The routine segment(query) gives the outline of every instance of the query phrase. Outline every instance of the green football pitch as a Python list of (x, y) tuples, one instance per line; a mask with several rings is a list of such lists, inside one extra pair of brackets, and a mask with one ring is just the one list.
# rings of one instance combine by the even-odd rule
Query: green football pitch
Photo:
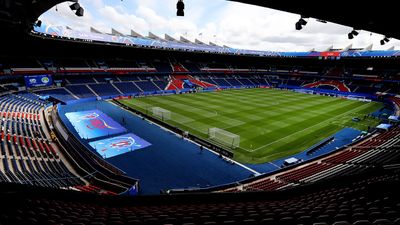
[[(151, 115), (153, 107), (159, 107), (171, 111), (171, 119), (166, 122), (202, 138), (208, 138), (208, 128), (219, 128), (240, 136), (240, 147), (233, 149), (234, 159), (243, 163), (261, 163), (292, 155), (304, 150), (332, 135), (345, 127), (352, 127), (359, 130), (367, 130), (369, 126), (376, 126), (379, 121), (372, 118), (364, 119), (364, 115), (374, 112), (383, 107), (382, 103), (373, 102), (369, 103), (331, 97), (298, 93), (290, 91), (267, 89), (241, 89), (239, 90), (228, 90), (217, 92), (207, 92), (191, 94), (146, 97), (121, 100), (119, 101), (125, 105)], [(353, 117), (361, 118), (361, 122), (352, 122)]]

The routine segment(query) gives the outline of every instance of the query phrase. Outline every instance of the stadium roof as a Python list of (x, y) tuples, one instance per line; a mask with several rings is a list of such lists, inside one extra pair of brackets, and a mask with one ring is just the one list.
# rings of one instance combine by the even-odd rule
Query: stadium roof
[(29, 29), (41, 14), (45, 12), (55, 5), (66, 1), (64, 0), (2, 0), (0, 3), (0, 20), (1, 24), (8, 24), (14, 27), (22, 29)]
[[(256, 0), (229, 0), (280, 10), (298, 14), (305, 16), (349, 26), (358, 29), (379, 33), (393, 38), (400, 39), (400, 31), (396, 23), (398, 21), (398, 9), (385, 3), (365, 4), (360, 3), (357, 9), (354, 4), (350, 5), (348, 2), (340, 1), (328, 2), (318, 1), (302, 1), (282, 0), (278, 1)], [(40, 15), (59, 3), (66, 2), (66, 0), (4, 0), (0, 2), (0, 22), (25, 29), (30, 28)], [(72, 2), (77, 0), (70, 0)]]
[(299, 14), (305, 17), (310, 17), (325, 21), (336, 23), (352, 27), (359, 30), (365, 30), (377, 33), (398, 39), (400, 39), (400, 31), (398, 28), (398, 8), (394, 7), (393, 3), (383, 2), (373, 2), (373, 4), (359, 2), (350, 3), (347, 1), (332, 1), (328, 2), (324, 1), (304, 1), (282, 0), (278, 1), (262, 0), (228, 0), (239, 2), (265, 7), (288, 12)]

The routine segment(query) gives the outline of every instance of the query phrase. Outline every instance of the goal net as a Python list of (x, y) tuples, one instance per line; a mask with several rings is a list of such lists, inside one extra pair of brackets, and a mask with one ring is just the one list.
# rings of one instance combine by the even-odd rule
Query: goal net
[(153, 107), (152, 110), (153, 115), (160, 118), (164, 121), (164, 120), (168, 120), (171, 119), (171, 112), (168, 110), (158, 107)]
[(216, 128), (209, 128), (208, 132), (209, 136), (209, 138), (220, 143), (230, 147), (232, 148), (236, 148), (239, 147), (240, 140), (240, 136), (229, 132), (222, 129)]

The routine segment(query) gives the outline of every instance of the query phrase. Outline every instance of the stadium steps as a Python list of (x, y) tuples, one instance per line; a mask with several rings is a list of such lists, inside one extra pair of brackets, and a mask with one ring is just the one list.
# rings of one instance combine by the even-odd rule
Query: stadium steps
[(142, 92), (144, 92), (143, 89), (142, 89), (133, 81), (132, 80), (133, 85), (134, 85)]
[(249, 80), (251, 79), (243, 78), (238, 78), (240, 79), (236, 79), (243, 85), (253, 85), (255, 84), (251, 81)]
[(87, 84), (85, 86), (97, 97), (101, 97)]
[(154, 84), (154, 86), (158, 88), (159, 90), (156, 91), (162, 91), (164, 89), (161, 89), (154, 81), (150, 81)]
[(174, 63), (172, 64), (171, 62), (171, 66), (173, 70), (173, 72), (189, 72), (184, 66), (178, 63)]
[(123, 92), (117, 87), (112, 83), (110, 83), (122, 96), (123, 94)]
[(93, 97), (96, 95), (89, 89), (88, 89), (86, 85), (82, 84), (83, 85), (69, 85), (64, 88), (66, 88), (70, 90), (73, 93), (80, 98), (86, 98)]
[(117, 82), (122, 82), (122, 81), (119, 77), (119, 76), (114, 77), (119, 81)]
[(63, 89), (64, 89), (72, 96), (77, 99), (81, 99), (69, 90), (67, 88), (63, 87)]
[(229, 82), (228, 79), (223, 78), (224, 81), (230, 85), (228, 86), (235, 86), (235, 85)]
[(258, 85), (254, 82), (255, 81), (250, 78), (244, 78), (250, 81), (249, 82), (253, 84), (254, 85)]
[(66, 77), (64, 80), (67, 84), (71, 84), (71, 83)]
[(183, 89), (183, 86), (184, 82), (180, 80), (175, 79), (171, 79), (173, 80), (170, 80), (169, 84), (167, 85), (166, 90), (179, 90)]
[[(205, 82), (196, 79), (190, 75), (174, 74), (173, 73), (170, 77), (170, 84), (167, 86), (166, 90), (177, 90), (184, 89), (184, 84), (183, 80), (188, 80), (192, 83), (201, 87), (205, 88), (210, 87), (215, 87), (212, 84)], [(173, 72), (178, 72), (180, 73), (189, 72), (183, 65), (175, 63), (176, 64), (171, 64), (173, 69)]]
[(205, 88), (210, 87), (216, 87), (216, 85), (203, 81), (195, 79), (191, 79), (188, 81), (192, 82), (192, 83)]
[(95, 81), (96, 85), (97, 84), (101, 83), (94, 77), (91, 78)]

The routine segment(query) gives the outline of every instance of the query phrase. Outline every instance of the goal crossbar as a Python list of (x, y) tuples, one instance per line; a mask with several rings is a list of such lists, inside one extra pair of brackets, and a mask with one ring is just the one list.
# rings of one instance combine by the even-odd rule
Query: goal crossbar
[(158, 107), (153, 107), (152, 110), (153, 115), (158, 117), (162, 119), (163, 120), (167, 120), (171, 119), (171, 112), (168, 110)]
[(239, 147), (240, 141), (240, 136), (238, 135), (219, 128), (214, 128), (216, 127), (212, 128), (209, 128), (208, 132), (209, 138), (220, 143), (232, 148), (236, 148)]

